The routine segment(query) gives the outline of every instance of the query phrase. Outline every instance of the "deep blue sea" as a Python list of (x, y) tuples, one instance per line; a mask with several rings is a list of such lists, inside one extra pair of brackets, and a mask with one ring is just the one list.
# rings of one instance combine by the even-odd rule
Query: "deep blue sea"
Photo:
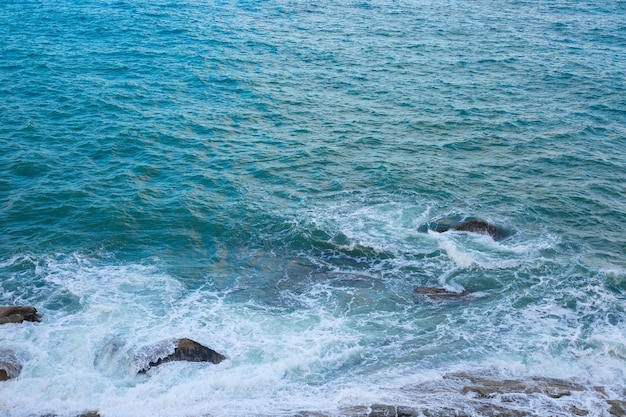
[[(0, 384), (0, 416), (71, 416), (94, 409), (103, 417), (295, 416), (366, 415), (372, 404), (401, 405), (423, 410), (426, 416), (574, 415), (611, 416), (609, 404), (626, 399), (626, 1), (553, 0), (372, 0), (321, 2), (290, 0), (1, 0), (0, 5), (0, 305), (33, 305), (41, 312), (43, 322), (0, 325), (0, 360), (11, 352), (23, 367), (18, 377)], [(139, 352), (164, 341), (187, 336), (227, 356), (219, 365), (177, 361), (137, 376)], [(455, 388), (449, 375), (480, 375), (503, 380), (534, 381), (556, 378), (584, 387), (559, 397), (531, 390), (486, 395)], [(436, 232), (439, 224), (453, 225), (476, 218), (498, 226), (505, 238), (461, 231)], [(459, 297), (428, 297), (413, 292), (420, 287), (444, 289)]]

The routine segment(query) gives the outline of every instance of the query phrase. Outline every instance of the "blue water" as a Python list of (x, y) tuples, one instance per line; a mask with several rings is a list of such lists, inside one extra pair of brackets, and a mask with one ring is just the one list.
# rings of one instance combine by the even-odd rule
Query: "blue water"
[[(71, 415), (95, 409), (103, 416), (292, 416), (303, 410), (339, 416), (381, 402), (483, 416), (471, 396), (436, 385), (452, 372), (481, 373), (506, 378), (562, 378), (589, 388), (558, 400), (529, 395), (496, 402), (537, 415), (569, 415), (573, 405), (595, 417), (609, 415), (606, 400), (626, 399), (626, 3), (622, 1), (348, 1), (317, 3), (286, 1), (3, 0), (0, 7), (0, 305), (33, 304), (42, 314), (43, 322), (0, 326), (0, 347), (15, 353), (24, 367), (17, 378), (0, 384), (0, 416)], [(172, 337), (191, 337), (229, 357), (221, 365), (169, 364), (137, 377), (136, 351)], [(505, 239), (454, 231), (435, 233), (436, 223), (457, 223), (469, 218), (485, 219), (506, 231)], [(412, 292), (417, 287), (435, 287), (469, 295), (453, 301), (423, 299)]]

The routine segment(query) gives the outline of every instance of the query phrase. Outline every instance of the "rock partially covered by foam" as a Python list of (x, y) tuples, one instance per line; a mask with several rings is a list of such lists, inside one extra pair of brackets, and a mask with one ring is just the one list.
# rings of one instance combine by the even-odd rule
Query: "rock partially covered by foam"
[(19, 361), (16, 354), (12, 350), (4, 349), (0, 349), (0, 381), (4, 381), (15, 378), (21, 373), (22, 365)]
[(161, 364), (173, 361), (210, 362), (214, 364), (218, 364), (227, 358), (219, 353), (188, 338), (181, 338), (162, 341), (154, 345), (144, 347), (135, 356), (135, 362), (139, 373), (145, 373), (150, 369)]
[(38, 322), (42, 320), (41, 319), (35, 307), (27, 306), (5, 306), (0, 308), (0, 324), (13, 323), (21, 323), (24, 321)]

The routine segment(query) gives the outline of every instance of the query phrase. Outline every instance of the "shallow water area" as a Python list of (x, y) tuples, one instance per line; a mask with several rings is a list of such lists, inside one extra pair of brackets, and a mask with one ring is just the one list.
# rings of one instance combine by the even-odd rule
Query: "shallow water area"
[[(314, 4), (274, 0), (264, 2), (56, 1), (10, 0), (0, 7), (0, 305), (31, 305), (42, 314), (42, 323), (0, 324), (0, 361), (20, 362), (19, 376), (0, 382), (0, 416), (74, 416), (93, 409), (103, 417), (148, 416), (427, 415), (431, 416), (560, 415), (616, 416), (626, 404), (626, 238), (626, 139), (625, 119), (626, 8), (621, 1), (583, 4), (567, 0), (490, 2), (369, 1)], [(137, 374), (179, 338), (190, 338), (226, 356), (222, 363), (169, 362)], [(503, 234), (496, 236), (453, 228), (471, 219), (493, 225)]]

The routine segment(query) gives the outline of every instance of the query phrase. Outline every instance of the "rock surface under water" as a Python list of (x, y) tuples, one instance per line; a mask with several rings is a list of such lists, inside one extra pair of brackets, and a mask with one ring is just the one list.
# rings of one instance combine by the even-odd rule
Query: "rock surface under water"
[(458, 300), (462, 298), (469, 293), (467, 291), (457, 292), (447, 290), (443, 288), (431, 287), (418, 287), (413, 290), (413, 293), (417, 296), (430, 300)]

